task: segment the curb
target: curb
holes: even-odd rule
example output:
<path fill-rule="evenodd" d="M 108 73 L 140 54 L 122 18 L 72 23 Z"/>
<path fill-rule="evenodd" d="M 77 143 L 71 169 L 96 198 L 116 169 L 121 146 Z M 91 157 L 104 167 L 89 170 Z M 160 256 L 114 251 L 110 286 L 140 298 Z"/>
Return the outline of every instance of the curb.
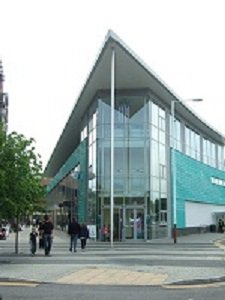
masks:
<path fill-rule="evenodd" d="M 224 282 L 225 284 L 225 276 L 223 276 L 219 278 L 215 278 L 199 279 L 188 280 L 173 282 L 166 285 L 192 285 L 207 284 L 211 284 Z"/>
<path fill-rule="evenodd" d="M 21 279 L 11 278 L 0 278 L 0 286 L 28 286 L 33 287 L 37 286 L 41 284 L 45 284 L 45 282 L 40 282 L 32 280 Z M 0 299 L 1 300 L 1 296 Z"/>
<path fill-rule="evenodd" d="M 225 286 L 225 278 L 221 279 L 220 278 L 218 279 L 198 279 L 191 281 L 183 281 L 165 284 L 164 283 L 161 287 L 169 289 L 190 289 L 197 288 L 216 287 L 220 287 Z"/>

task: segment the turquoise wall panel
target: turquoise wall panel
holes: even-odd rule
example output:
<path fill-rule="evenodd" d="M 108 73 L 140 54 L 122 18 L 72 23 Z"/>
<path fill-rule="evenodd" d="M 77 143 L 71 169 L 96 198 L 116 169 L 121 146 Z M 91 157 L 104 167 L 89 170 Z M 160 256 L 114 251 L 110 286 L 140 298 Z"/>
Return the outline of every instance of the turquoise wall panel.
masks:
<path fill-rule="evenodd" d="M 176 171 L 177 203 L 177 228 L 185 228 L 185 201 L 188 200 L 203 203 L 218 205 L 225 205 L 225 187 L 217 185 L 212 183 L 211 179 L 212 177 L 221 179 L 225 181 L 225 172 L 209 166 L 203 163 L 189 157 L 178 151 L 175 151 Z"/>
<path fill-rule="evenodd" d="M 60 182 L 67 174 L 73 170 L 76 165 L 80 164 L 80 173 L 78 185 L 78 218 L 79 222 L 85 221 L 86 219 L 87 185 L 88 182 L 87 177 L 87 143 L 86 138 L 85 140 L 80 143 L 80 144 L 71 155 L 64 164 L 59 170 L 55 176 L 49 183 L 47 187 L 47 194 L 51 192 Z"/>

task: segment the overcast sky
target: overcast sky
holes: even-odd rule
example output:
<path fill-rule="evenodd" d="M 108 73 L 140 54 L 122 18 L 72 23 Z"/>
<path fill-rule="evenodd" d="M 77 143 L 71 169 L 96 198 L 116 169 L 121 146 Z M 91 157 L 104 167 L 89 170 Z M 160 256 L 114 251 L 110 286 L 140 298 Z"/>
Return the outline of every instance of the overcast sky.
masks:
<path fill-rule="evenodd" d="M 198 115 L 209 124 L 225 136 L 225 90 L 224 86 L 225 54 L 224 32 L 225 28 L 225 0 L 141 0 L 137 1 L 131 0 L 84 0 L 80 1 L 72 0 L 0 0 L 0 58 L 3 62 L 5 77 L 4 91 L 9 93 L 9 132 L 14 130 L 23 134 L 28 138 L 35 138 L 37 151 L 41 154 L 44 166 L 46 165 L 68 118 L 105 38 L 107 32 L 110 28 L 182 99 L 203 98 L 205 102 L 189 104 Z"/>

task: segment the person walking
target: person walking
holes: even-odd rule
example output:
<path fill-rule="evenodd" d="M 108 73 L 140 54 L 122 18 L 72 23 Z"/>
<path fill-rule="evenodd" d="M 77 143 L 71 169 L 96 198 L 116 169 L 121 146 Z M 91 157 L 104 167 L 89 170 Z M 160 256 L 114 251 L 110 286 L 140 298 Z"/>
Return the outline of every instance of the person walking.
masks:
<path fill-rule="evenodd" d="M 77 243 L 78 237 L 80 233 L 80 226 L 77 221 L 73 218 L 68 227 L 68 233 L 70 236 L 70 246 L 69 250 L 72 252 L 74 249 L 74 252 L 77 252 Z"/>
<path fill-rule="evenodd" d="M 89 237 L 89 231 L 86 225 L 87 224 L 82 223 L 84 224 L 81 224 L 80 232 L 79 236 L 81 241 L 81 248 L 83 252 L 86 247 L 86 242 Z"/>
<path fill-rule="evenodd" d="M 30 234 L 30 246 L 31 254 L 34 255 L 35 255 L 37 248 L 37 238 L 38 234 L 35 226 L 33 226 L 31 231 Z"/>
<path fill-rule="evenodd" d="M 44 240 L 43 227 L 43 223 L 41 222 L 39 222 L 38 230 L 39 242 L 39 249 L 43 249 L 44 247 Z"/>
<path fill-rule="evenodd" d="M 48 215 L 45 215 L 44 218 L 44 222 L 42 226 L 43 233 L 44 239 L 44 245 L 45 255 L 49 255 L 51 250 L 52 244 L 53 235 L 52 237 L 54 227 L 53 224 L 50 219 Z"/>

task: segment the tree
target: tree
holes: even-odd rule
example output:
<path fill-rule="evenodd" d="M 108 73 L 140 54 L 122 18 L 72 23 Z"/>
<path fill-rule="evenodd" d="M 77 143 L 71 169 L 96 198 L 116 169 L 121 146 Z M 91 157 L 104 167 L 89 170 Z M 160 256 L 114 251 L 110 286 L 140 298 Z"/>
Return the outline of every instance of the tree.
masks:
<path fill-rule="evenodd" d="M 13 132 L 9 134 L 5 133 L 3 128 L 1 125 L 0 132 L 0 204 L 0 208 L 2 217 L 13 217 L 16 221 L 16 229 L 18 229 L 18 226 L 20 217 L 41 209 L 43 205 L 44 188 L 41 183 L 42 179 L 42 163 L 39 155 L 36 154 L 34 145 L 34 138 L 26 139 L 24 135 Z M 16 253 L 18 253 L 18 243 L 16 243 Z M 17 241 L 18 239 L 18 230 L 16 230 L 17 233 Z"/>

